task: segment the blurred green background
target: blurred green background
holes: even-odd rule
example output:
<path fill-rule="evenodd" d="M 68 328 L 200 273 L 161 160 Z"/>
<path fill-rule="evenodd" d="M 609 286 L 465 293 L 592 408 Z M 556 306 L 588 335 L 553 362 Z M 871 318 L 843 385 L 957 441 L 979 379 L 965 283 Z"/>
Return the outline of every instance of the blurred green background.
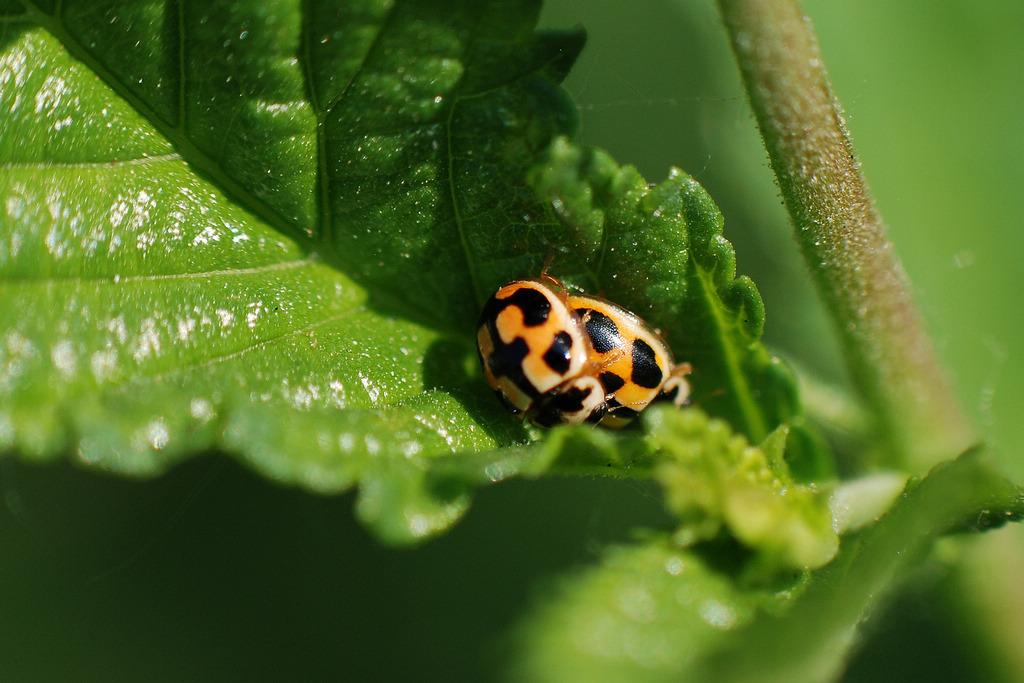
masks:
<path fill-rule="evenodd" d="M 502 638 L 555 573 L 592 560 L 602 543 L 629 539 L 630 529 L 664 521 L 655 490 L 635 483 L 585 479 L 508 482 L 481 492 L 467 517 L 453 532 L 418 549 L 397 551 L 378 546 L 351 518 L 352 495 L 328 499 L 274 487 L 216 455 L 196 460 L 155 482 L 129 482 L 80 472 L 69 466 L 36 468 L 0 459 L 0 680 L 488 680 L 514 653 Z M 840 3 L 816 0 L 806 3 L 865 170 L 932 331 L 965 406 L 1017 481 L 1024 481 L 1022 347 L 1024 169 L 1024 7 L 1020 0 Z M 766 301 L 768 343 L 828 381 L 845 381 L 831 332 L 808 284 L 712 1 L 636 2 L 562 0 L 548 3 L 541 22 L 551 28 L 584 24 L 590 42 L 567 85 L 580 107 L 582 137 L 659 182 L 673 165 L 692 173 L 721 205 L 741 271 L 754 277 Z M 1024 535 L 1013 529 L 969 545 L 967 568 L 947 574 L 939 562 L 926 566 L 910 591 L 868 629 L 870 637 L 847 680 L 992 680 L 999 659 L 989 657 L 996 633 L 1019 638 L 1024 599 L 1012 578 L 1020 575 Z"/>

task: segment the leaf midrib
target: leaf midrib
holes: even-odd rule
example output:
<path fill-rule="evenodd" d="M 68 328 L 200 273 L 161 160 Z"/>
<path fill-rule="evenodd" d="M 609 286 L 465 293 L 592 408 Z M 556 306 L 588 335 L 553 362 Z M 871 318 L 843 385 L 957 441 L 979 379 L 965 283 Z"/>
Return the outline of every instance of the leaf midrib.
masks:
<path fill-rule="evenodd" d="M 711 295 L 716 291 L 713 274 L 707 271 L 694 260 L 690 260 L 703 292 L 702 297 L 707 304 L 706 308 L 710 313 L 716 329 L 715 338 L 724 342 L 719 345 L 724 366 L 736 399 L 736 404 L 743 420 L 744 431 L 754 443 L 758 443 L 767 436 L 769 432 L 764 416 L 753 399 L 752 387 L 742 367 L 742 363 L 735 345 L 724 341 L 728 339 L 728 323 Z"/>
<path fill-rule="evenodd" d="M 315 255 L 310 255 L 300 259 L 282 261 L 244 268 L 228 268 L 208 271 L 144 275 L 110 275 L 59 277 L 28 277 L 12 275 L 5 275 L 3 279 L 4 287 L 11 286 L 28 287 L 73 284 L 120 285 L 135 283 L 175 280 L 195 280 L 254 275 L 305 267 L 318 263 L 320 259 Z"/>
<path fill-rule="evenodd" d="M 0 165 L 0 171 L 43 171 L 57 169 L 94 169 L 107 170 L 130 166 L 142 166 L 152 164 L 179 162 L 183 158 L 176 152 L 159 155 L 145 156 L 127 159 L 93 162 L 65 162 L 57 161 L 35 162 L 6 162 Z"/>

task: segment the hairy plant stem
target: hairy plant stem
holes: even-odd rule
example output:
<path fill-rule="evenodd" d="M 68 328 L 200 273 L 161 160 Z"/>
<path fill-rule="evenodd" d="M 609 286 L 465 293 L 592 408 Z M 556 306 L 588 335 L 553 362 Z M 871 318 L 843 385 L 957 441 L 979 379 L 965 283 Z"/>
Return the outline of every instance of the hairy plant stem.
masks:
<path fill-rule="evenodd" d="M 775 173 L 801 249 L 819 291 L 837 327 L 850 375 L 872 412 L 880 434 L 896 464 L 918 471 L 964 450 L 974 437 L 941 368 L 911 297 L 906 276 L 894 252 L 857 161 L 838 100 L 834 97 L 809 19 L 795 0 L 719 0 L 719 6 Z"/>

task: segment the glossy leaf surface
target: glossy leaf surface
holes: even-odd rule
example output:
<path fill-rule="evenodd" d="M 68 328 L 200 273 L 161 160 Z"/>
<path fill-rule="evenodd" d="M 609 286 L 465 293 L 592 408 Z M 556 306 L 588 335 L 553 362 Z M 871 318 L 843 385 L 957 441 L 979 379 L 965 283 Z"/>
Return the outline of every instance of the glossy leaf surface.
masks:
<path fill-rule="evenodd" d="M 444 527 L 465 510 L 465 495 L 435 496 L 418 483 L 434 454 L 485 449 L 523 439 L 523 431 L 493 403 L 473 364 L 471 337 L 477 301 L 460 233 L 467 224 L 491 224 L 524 202 L 503 184 L 524 172 L 525 149 L 571 124 L 554 87 L 581 45 L 579 34 L 534 37 L 535 5 L 506 13 L 497 5 L 433 8 L 431 3 L 370 3 L 362 7 L 290 3 L 69 3 L 6 8 L 0 74 L 3 215 L 0 225 L 0 447 L 33 459 L 71 454 L 85 464 L 125 474 L 152 476 L 184 457 L 212 449 L 231 451 L 273 479 L 329 493 L 364 481 L 359 513 L 389 541 L 412 540 Z M 498 182 L 458 181 L 472 163 L 490 165 Z M 489 214 L 460 216 L 473 201 L 497 209 Z M 544 123 L 530 112 L 547 107 Z"/>
<path fill-rule="evenodd" d="M 389 542 L 406 542 L 442 530 L 465 510 L 471 488 L 499 477 L 480 463 L 505 463 L 503 472 L 541 472 L 554 461 L 569 471 L 590 471 L 596 458 L 626 466 L 639 436 L 605 437 L 610 447 L 574 461 L 577 439 L 555 440 L 540 450 L 521 447 L 536 436 L 500 410 L 476 367 L 473 339 L 478 303 L 506 279 L 534 275 L 553 254 L 552 273 L 621 302 L 662 328 L 680 357 L 695 364 L 696 401 L 758 441 L 784 422 L 794 434 L 803 434 L 792 380 L 758 343 L 764 311 L 753 283 L 735 274 L 735 259 L 716 206 L 694 181 L 678 171 L 656 188 L 605 155 L 567 142 L 575 119 L 558 85 L 582 44 L 580 33 L 535 34 L 536 4 L 395 2 L 336 2 L 30 3 L 8 7 L 3 37 L 3 182 L 0 446 L 33 459 L 71 455 L 84 464 L 126 474 L 153 476 L 184 457 L 211 450 L 226 450 L 276 480 L 330 493 L 361 483 L 358 514 Z M 828 476 L 824 452 L 791 437 L 789 450 L 812 464 L 794 471 Z"/>

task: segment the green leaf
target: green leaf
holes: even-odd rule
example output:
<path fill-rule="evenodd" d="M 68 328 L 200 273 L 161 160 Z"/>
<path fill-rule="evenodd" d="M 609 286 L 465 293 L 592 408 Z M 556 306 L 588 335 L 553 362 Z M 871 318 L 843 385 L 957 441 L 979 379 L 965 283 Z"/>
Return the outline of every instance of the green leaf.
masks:
<path fill-rule="evenodd" d="M 607 549 L 599 566 L 564 576 L 554 587 L 550 595 L 522 626 L 519 636 L 526 653 L 517 664 L 521 679 L 537 681 L 563 681 L 572 680 L 600 682 L 701 680 L 686 677 L 696 658 L 723 646 L 730 633 L 750 623 L 761 609 L 780 610 L 799 588 L 799 580 L 784 590 L 738 589 L 732 577 L 717 570 L 698 552 L 677 549 L 662 537 L 640 545 Z"/>
<path fill-rule="evenodd" d="M 737 276 L 733 246 L 722 236 L 723 218 L 714 202 L 696 181 L 676 168 L 663 183 L 651 187 L 632 166 L 619 166 L 606 153 L 558 139 L 552 147 L 548 159 L 533 169 L 529 180 L 538 193 L 552 202 L 561 225 L 551 233 L 561 235 L 561 242 L 580 245 L 578 252 L 554 261 L 560 276 L 591 291 L 597 291 L 634 311 L 661 330 L 681 362 L 692 363 L 693 402 L 711 414 L 723 418 L 754 442 L 760 442 L 779 426 L 788 423 L 790 431 L 785 457 L 802 482 L 833 477 L 831 459 L 819 438 L 805 425 L 792 372 L 760 344 L 765 312 L 757 287 L 748 277 Z"/>
<path fill-rule="evenodd" d="M 521 188 L 522 173 L 555 133 L 569 131 L 575 124 L 574 114 L 558 84 L 582 47 L 583 33 L 534 34 L 539 0 L 501 3 L 370 0 L 356 3 L 289 0 L 261 2 L 150 3 L 80 0 L 61 3 L 57 14 L 30 2 L 31 14 L 154 125 L 183 156 L 264 221 L 294 236 L 380 297 L 441 329 L 461 329 L 474 318 L 484 293 L 475 290 L 473 264 L 466 261 L 470 241 L 501 229 L 536 203 Z"/>
<path fill-rule="evenodd" d="M 795 483 L 783 457 L 788 428 L 778 427 L 759 447 L 752 446 L 741 436 L 735 435 L 723 421 L 710 421 L 697 410 L 675 411 L 660 410 L 649 414 L 653 447 L 664 452 L 655 467 L 654 476 L 665 490 L 667 506 L 683 523 L 674 538 L 679 544 L 692 545 L 699 541 L 713 539 L 724 529 L 741 544 L 757 554 L 755 573 L 771 572 L 775 568 L 796 569 L 821 567 L 835 556 L 839 541 L 824 497 L 826 491 Z"/>
<path fill-rule="evenodd" d="M 854 542 L 846 543 L 838 558 L 827 569 L 815 574 L 802 598 L 784 615 L 762 619 L 703 663 L 696 676 L 709 680 L 745 681 L 754 676 L 763 681 L 832 680 L 839 674 L 854 645 L 859 624 L 911 574 L 937 538 L 945 534 L 988 530 L 1024 518 L 1024 489 L 1008 482 L 984 453 L 971 451 L 956 460 L 937 465 L 924 479 L 912 482 L 889 513 Z"/>
<path fill-rule="evenodd" d="M 863 620 L 914 569 L 937 537 L 952 532 L 985 530 L 1024 517 L 1024 490 L 1009 483 L 979 454 L 971 453 L 935 468 L 925 479 L 910 485 L 894 509 L 858 537 L 845 542 L 838 558 L 825 569 L 768 585 L 742 582 L 726 551 L 707 546 L 697 550 L 678 550 L 661 536 L 634 546 L 607 550 L 600 565 L 564 578 L 555 588 L 553 599 L 546 600 L 524 623 L 521 634 L 527 653 L 523 667 L 532 680 L 654 681 L 667 680 L 748 681 L 795 681 L 834 680 L 841 672 Z"/>
<path fill-rule="evenodd" d="M 597 430 L 584 426 L 554 431 L 546 441 L 526 446 L 477 454 L 457 454 L 434 460 L 431 472 L 434 484 L 450 490 L 460 490 L 517 475 L 532 476 L 548 472 L 589 473 L 627 478 L 652 479 L 662 488 L 666 508 L 678 522 L 671 538 L 677 548 L 696 548 L 728 542 L 742 560 L 744 581 L 765 584 L 791 572 L 819 568 L 834 558 L 839 542 L 830 505 L 831 489 L 797 483 L 783 458 L 787 427 L 780 427 L 759 446 L 753 446 L 721 420 L 710 419 L 697 408 L 678 409 L 665 405 L 649 408 L 640 419 L 642 430 Z M 843 497 L 845 519 L 855 519 L 863 508 L 878 509 L 864 493 Z"/>
<path fill-rule="evenodd" d="M 574 111 L 558 86 L 582 45 L 581 33 L 535 34 L 538 3 L 328 2 L 158 3 L 72 1 L 9 7 L 3 27 L 0 144 L 0 449 L 40 460 L 70 454 L 84 465 L 147 477 L 199 452 L 223 449 L 275 480 L 329 493 L 360 485 L 357 513 L 388 542 L 410 542 L 445 528 L 465 511 L 472 489 L 513 472 L 622 472 L 659 457 L 637 429 L 618 436 L 572 430 L 537 449 L 523 446 L 540 434 L 511 420 L 493 400 L 476 364 L 473 342 L 478 305 L 504 280 L 537 274 L 549 255 L 560 252 L 552 271 L 624 304 L 662 328 L 681 359 L 694 364 L 695 401 L 757 443 L 786 423 L 786 461 L 799 482 L 831 476 L 828 454 L 803 425 L 792 377 L 759 343 L 764 311 L 755 286 L 736 274 L 732 246 L 721 236 L 722 216 L 700 185 L 678 171 L 656 188 L 603 154 L 567 143 Z"/>
<path fill-rule="evenodd" d="M 436 455 L 491 449 L 524 440 L 525 432 L 495 404 L 475 365 L 472 338 L 479 297 L 464 245 L 468 227 L 500 226 L 537 203 L 514 184 L 554 133 L 569 130 L 574 118 L 556 86 L 582 45 L 582 34 L 534 35 L 537 4 L 399 2 L 143 3 L 83 2 L 5 4 L 0 39 L 0 199 L 0 451 L 45 460 L 68 454 L 90 466 L 139 477 L 158 474 L 181 458 L 223 448 L 275 480 L 330 493 L 362 482 L 357 511 L 386 541 L 407 542 L 440 530 L 465 511 L 467 492 L 428 486 L 426 470 Z"/>

